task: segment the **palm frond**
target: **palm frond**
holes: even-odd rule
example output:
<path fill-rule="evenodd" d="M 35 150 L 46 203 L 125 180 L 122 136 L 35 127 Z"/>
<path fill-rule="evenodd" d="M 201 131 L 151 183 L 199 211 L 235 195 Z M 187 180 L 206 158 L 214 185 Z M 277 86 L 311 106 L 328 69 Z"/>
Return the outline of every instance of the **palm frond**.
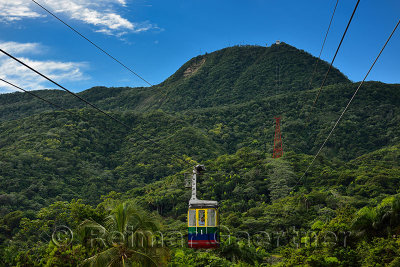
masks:
<path fill-rule="evenodd" d="M 112 247 L 89 258 L 83 261 L 81 265 L 83 267 L 96 267 L 113 266 L 110 264 L 114 264 L 117 260 L 118 261 L 120 256 L 118 248 Z"/>
<path fill-rule="evenodd" d="M 156 234 L 159 228 L 154 218 L 132 205 L 132 203 L 126 202 L 115 206 L 107 217 L 103 226 L 93 221 L 88 220 L 79 225 L 83 232 L 92 229 L 96 229 L 105 233 L 105 238 L 114 246 L 84 261 L 85 266 L 114 266 L 129 263 L 139 263 L 143 266 L 159 266 L 166 262 L 169 252 L 166 248 L 154 246 L 153 241 Z M 119 235 L 116 243 L 115 236 Z"/>

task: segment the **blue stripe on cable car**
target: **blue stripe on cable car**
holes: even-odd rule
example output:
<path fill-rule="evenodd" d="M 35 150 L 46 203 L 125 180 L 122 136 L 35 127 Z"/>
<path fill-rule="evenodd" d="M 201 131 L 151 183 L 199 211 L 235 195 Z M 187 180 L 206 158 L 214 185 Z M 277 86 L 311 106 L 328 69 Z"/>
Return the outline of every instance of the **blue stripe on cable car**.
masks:
<path fill-rule="evenodd" d="M 188 240 L 217 240 L 217 237 L 215 233 L 205 234 L 190 234 L 189 232 L 188 236 Z"/>

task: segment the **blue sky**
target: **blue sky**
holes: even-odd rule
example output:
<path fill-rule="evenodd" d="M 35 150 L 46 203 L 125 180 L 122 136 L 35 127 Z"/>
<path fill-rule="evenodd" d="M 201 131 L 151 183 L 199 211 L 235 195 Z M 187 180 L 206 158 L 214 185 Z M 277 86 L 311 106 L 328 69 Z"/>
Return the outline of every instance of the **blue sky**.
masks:
<path fill-rule="evenodd" d="M 280 40 L 318 56 L 326 29 L 336 0 L 292 0 L 284 1 L 250 0 L 245 1 L 233 0 L 104 0 L 100 1 L 78 0 L 36 0 L 102 47 L 153 84 L 158 84 L 174 73 L 179 67 L 192 57 L 229 46 L 244 44 L 266 45 Z M 10 53 L 25 61 L 73 91 L 81 91 L 94 86 L 146 86 L 145 83 L 96 50 L 88 43 L 52 17 L 29 0 L 0 0 L 0 47 Z M 338 68 L 353 81 L 360 81 L 400 17 L 400 1 L 396 0 L 374 1 L 370 0 L 361 0 L 360 4 L 334 64 Z M 392 83 L 400 83 L 400 29 L 398 29 L 368 79 Z M 0 77 L 10 81 L 28 90 L 55 87 L 33 73 L 24 69 L 5 57 L 0 55 Z M 330 62 L 357 0 L 340 0 L 322 58 Z M 0 93 L 14 91 L 10 87 L 0 84 Z"/>

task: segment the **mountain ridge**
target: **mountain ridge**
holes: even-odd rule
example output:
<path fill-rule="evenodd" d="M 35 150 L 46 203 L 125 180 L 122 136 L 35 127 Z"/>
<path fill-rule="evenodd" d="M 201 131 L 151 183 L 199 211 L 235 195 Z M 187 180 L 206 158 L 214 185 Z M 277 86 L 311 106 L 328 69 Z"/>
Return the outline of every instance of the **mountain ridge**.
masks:
<path fill-rule="evenodd" d="M 274 56 L 267 61 L 267 48 L 237 47 L 210 55 L 226 61 L 212 64 L 201 56 L 181 68 L 162 86 L 147 88 L 111 88 L 95 87 L 79 94 L 105 110 L 127 127 L 90 108 L 63 92 L 42 91 L 36 92 L 67 108 L 70 112 L 53 110 L 26 94 L 0 96 L 0 262 L 7 266 L 46 264 L 76 266 L 95 253 L 107 248 L 82 236 L 82 224 L 92 220 L 101 225 L 108 225 L 110 204 L 131 203 L 163 223 L 161 238 L 171 253 L 170 265 L 175 266 L 263 266 L 275 263 L 279 266 L 358 266 L 372 264 L 397 266 L 400 258 L 400 237 L 392 235 L 400 229 L 399 211 L 400 161 L 400 84 L 386 84 L 378 82 L 366 82 L 312 166 L 308 169 L 316 153 L 359 84 L 350 82 L 343 74 L 333 72 L 332 80 L 324 87 L 314 110 L 311 106 L 319 86 L 308 89 L 308 79 L 315 58 L 298 56 L 288 70 L 282 67 L 282 85 L 274 84 L 274 68 L 268 70 L 259 66 L 275 62 Z M 221 243 L 219 249 L 200 253 L 184 247 L 190 191 L 184 188 L 184 177 L 198 164 L 205 164 L 207 171 L 197 179 L 197 198 L 219 201 Z M 284 153 L 280 159 L 272 158 L 275 116 L 280 116 Z M 79 235 L 75 240 L 67 239 L 57 245 L 54 231 L 61 226 Z M 241 58 L 235 51 L 255 50 L 253 57 Z M 237 72 L 231 71 L 248 59 Z M 339 239 L 326 239 L 327 233 Z"/>
<path fill-rule="evenodd" d="M 310 77 L 317 59 L 310 54 L 284 43 L 270 47 L 252 46 L 237 46 L 226 48 L 204 55 L 200 55 L 191 59 L 185 63 L 173 74 L 161 83 L 152 87 L 113 87 L 109 88 L 100 86 L 93 87 L 77 94 L 104 109 L 111 110 L 126 110 L 147 111 L 157 109 L 162 109 L 168 111 L 179 111 L 187 109 L 200 108 L 241 103 L 251 100 L 276 94 L 277 90 L 288 92 L 307 90 Z M 26 93 L 0 94 L 0 120 L 19 117 L 52 109 Z M 57 90 L 42 90 L 35 93 L 67 108 L 83 108 L 85 105 L 63 91 Z M 325 85 L 351 82 L 342 74 L 336 68 L 332 68 Z M 312 88 L 319 85 L 328 67 L 326 62 L 319 60 Z M 184 72 L 204 59 L 203 63 L 197 67 L 196 72 L 185 76 Z M 281 68 L 276 69 L 279 63 Z"/>

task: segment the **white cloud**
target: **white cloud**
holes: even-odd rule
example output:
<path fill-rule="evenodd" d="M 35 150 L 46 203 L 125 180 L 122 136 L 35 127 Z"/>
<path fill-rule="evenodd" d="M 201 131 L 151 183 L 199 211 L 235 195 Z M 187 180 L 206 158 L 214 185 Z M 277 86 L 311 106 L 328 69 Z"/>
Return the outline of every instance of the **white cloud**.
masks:
<path fill-rule="evenodd" d="M 0 48 L 11 54 L 16 54 L 35 53 L 39 53 L 43 50 L 43 46 L 37 43 L 20 43 L 9 41 L 11 42 L 1 42 L 0 40 Z"/>
<path fill-rule="evenodd" d="M 105 0 L 101 1 L 81 0 L 72 0 L 68 1 L 64 0 L 37 0 L 39 4 L 41 4 L 56 14 L 63 14 L 72 19 L 80 21 L 94 26 L 97 28 L 96 32 L 101 32 L 110 35 L 121 36 L 127 33 L 132 32 L 137 33 L 147 31 L 151 29 L 158 29 L 158 27 L 150 23 L 146 22 L 139 23 L 133 22 L 123 17 L 114 10 L 115 7 L 122 7 L 126 8 L 127 4 L 127 0 Z M 0 0 L 0 20 L 13 21 L 25 18 L 34 18 L 46 15 L 48 14 L 39 8 L 36 4 L 28 0 Z"/>
<path fill-rule="evenodd" d="M 20 57 L 21 54 L 29 54 L 34 53 L 38 50 L 36 48 L 41 46 L 40 44 L 32 43 L 0 42 L 0 48 L 19 58 L 23 62 L 54 80 L 61 83 L 66 82 L 72 82 L 85 80 L 90 78 L 81 71 L 89 66 L 88 64 L 83 62 L 66 62 L 47 60 L 43 61 L 39 60 L 35 60 L 25 57 Z M 32 71 L 10 58 L 0 53 L 0 78 L 8 81 L 27 90 L 34 90 L 46 88 L 55 88 L 56 86 L 47 81 Z M 18 89 L 4 83 L 0 83 L 0 93 L 3 93 L 13 91 L 18 91 Z"/>
<path fill-rule="evenodd" d="M 44 16 L 32 10 L 32 8 L 31 3 L 27 4 L 27 1 L 23 0 L 0 0 L 0 21 L 10 22 L 20 20 L 27 18 L 35 18 L 42 17 Z"/>

